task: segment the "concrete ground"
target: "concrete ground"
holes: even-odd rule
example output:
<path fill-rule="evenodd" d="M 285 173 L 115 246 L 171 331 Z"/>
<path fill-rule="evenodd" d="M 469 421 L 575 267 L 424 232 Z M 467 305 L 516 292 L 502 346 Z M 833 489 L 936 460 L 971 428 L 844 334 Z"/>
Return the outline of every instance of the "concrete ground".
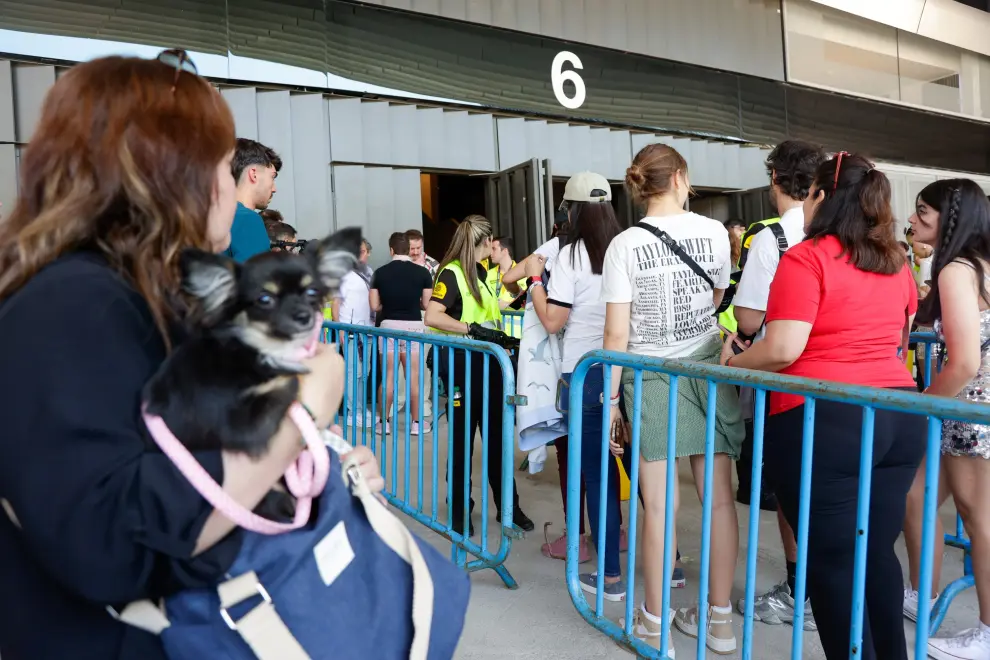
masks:
<path fill-rule="evenodd" d="M 633 657 L 582 619 L 571 602 L 564 581 L 564 562 L 541 556 L 543 522 L 552 522 L 551 537 L 563 530 L 563 518 L 554 452 L 552 448 L 544 472 L 534 475 L 515 471 L 523 509 L 536 524 L 536 530 L 514 542 L 506 565 L 520 587 L 509 591 L 491 569 L 472 574 L 473 591 L 462 640 L 456 656 L 457 660 L 618 659 Z M 697 598 L 702 513 L 686 463 L 681 466 L 681 510 L 677 521 L 680 547 L 688 580 L 687 588 L 672 591 L 673 607 L 690 606 Z M 761 512 L 756 591 L 760 594 L 785 576 L 785 560 L 779 543 L 775 513 Z M 792 627 L 770 626 L 755 622 L 753 659 L 790 658 Z M 945 634 L 975 625 L 977 618 L 975 592 L 969 591 L 956 598 L 940 632 Z M 749 507 L 737 506 L 741 529 L 740 549 L 732 602 L 743 596 L 745 582 L 746 533 Z M 442 521 L 446 518 L 444 474 L 446 458 L 446 423 L 442 418 L 439 428 L 439 473 L 438 513 Z M 425 470 L 423 500 L 426 512 L 430 513 L 431 491 L 432 435 L 422 439 Z M 473 496 L 479 503 L 474 512 L 474 525 L 480 530 L 480 499 L 489 493 L 481 483 L 481 450 L 475 451 Z M 944 583 L 962 575 L 961 550 L 947 549 L 943 571 Z M 410 501 L 418 503 L 415 469 L 420 448 L 416 436 L 409 440 Z M 695 659 L 695 641 L 674 630 L 672 634 L 678 660 Z M 411 520 L 411 528 L 449 557 L 450 543 Z M 396 491 L 404 495 L 405 439 L 400 423 Z M 803 658 L 825 658 L 816 633 L 805 633 Z M 605 614 L 614 619 L 624 615 L 624 603 L 605 603 Z M 394 448 L 390 439 L 386 449 L 387 482 L 391 488 Z M 493 505 L 489 499 L 490 547 L 498 544 Z M 948 504 L 942 513 L 947 529 L 954 529 L 954 512 Z M 914 625 L 905 621 L 905 630 L 913 657 Z M 742 615 L 734 615 L 738 641 L 742 645 Z M 907 566 L 903 543 L 897 549 L 905 570 Z M 642 599 L 641 578 L 637 577 L 637 600 Z M 627 505 L 623 504 L 623 518 L 628 521 Z M 379 457 L 383 447 L 376 441 Z M 517 454 L 516 467 L 524 456 Z M 723 657 L 742 657 L 739 653 Z"/>

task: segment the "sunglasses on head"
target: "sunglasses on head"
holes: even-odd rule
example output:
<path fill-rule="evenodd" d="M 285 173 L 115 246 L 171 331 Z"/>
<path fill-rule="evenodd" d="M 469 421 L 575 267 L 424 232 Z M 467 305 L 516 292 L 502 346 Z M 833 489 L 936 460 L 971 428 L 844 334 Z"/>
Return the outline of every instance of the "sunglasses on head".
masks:
<path fill-rule="evenodd" d="M 172 91 L 174 94 L 180 73 L 184 71 L 198 77 L 198 69 L 185 50 L 179 49 L 169 49 L 161 52 L 157 57 L 158 61 L 170 67 L 174 67 L 175 71 L 172 87 Z"/>
<path fill-rule="evenodd" d="M 841 151 L 836 154 L 837 161 L 834 179 L 833 184 L 833 192 L 837 190 L 841 167 L 843 157 L 851 155 L 845 151 Z"/>

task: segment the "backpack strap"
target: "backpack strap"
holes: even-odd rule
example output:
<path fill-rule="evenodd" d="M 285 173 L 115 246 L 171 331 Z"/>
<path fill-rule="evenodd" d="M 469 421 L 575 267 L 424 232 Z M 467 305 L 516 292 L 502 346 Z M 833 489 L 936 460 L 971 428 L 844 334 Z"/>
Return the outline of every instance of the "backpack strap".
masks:
<path fill-rule="evenodd" d="M 704 280 L 713 290 L 716 288 L 713 280 L 705 270 L 686 252 L 679 245 L 667 232 L 645 222 L 641 221 L 634 226 L 650 232 L 654 235 L 674 254 L 696 274 Z"/>
<path fill-rule="evenodd" d="M 780 223 L 778 222 L 767 225 L 776 238 L 777 246 L 780 258 L 786 252 L 789 246 L 784 230 Z"/>

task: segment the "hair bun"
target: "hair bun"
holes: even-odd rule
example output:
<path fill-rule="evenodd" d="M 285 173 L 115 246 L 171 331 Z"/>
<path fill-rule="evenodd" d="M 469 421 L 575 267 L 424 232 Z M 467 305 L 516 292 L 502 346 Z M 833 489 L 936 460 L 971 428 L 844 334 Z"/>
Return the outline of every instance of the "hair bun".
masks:
<path fill-rule="evenodd" d="M 635 163 L 626 169 L 626 182 L 632 185 L 641 186 L 646 182 L 643 170 Z"/>

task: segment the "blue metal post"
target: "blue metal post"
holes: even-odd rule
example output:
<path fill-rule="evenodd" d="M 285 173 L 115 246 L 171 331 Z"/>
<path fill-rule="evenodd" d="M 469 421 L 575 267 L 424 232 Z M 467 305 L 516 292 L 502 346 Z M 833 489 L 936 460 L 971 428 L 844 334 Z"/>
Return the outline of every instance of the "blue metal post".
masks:
<path fill-rule="evenodd" d="M 715 433 L 715 419 L 717 400 L 717 386 L 713 380 L 707 379 L 706 433 L 703 496 L 701 560 L 699 586 L 698 617 L 697 658 L 702 659 L 707 657 L 706 635 L 708 618 L 710 570 L 711 536 L 711 520 L 712 512 Z"/>
<path fill-rule="evenodd" d="M 604 608 L 604 569 L 606 553 L 606 534 L 608 491 L 609 425 L 607 421 L 603 421 L 600 437 L 600 465 L 599 518 L 596 533 L 597 545 L 596 549 L 597 555 L 595 612 L 597 616 L 602 616 Z M 603 365 L 603 402 L 605 392 L 611 392 L 611 369 L 605 369 Z M 581 406 L 577 409 L 569 408 L 569 414 L 584 416 L 584 388 L 581 388 Z M 583 437 L 577 437 L 575 441 L 583 444 Z"/>
<path fill-rule="evenodd" d="M 802 455 L 799 498 L 799 511 L 797 537 L 798 552 L 797 557 L 797 571 L 794 596 L 795 604 L 795 613 L 793 621 L 792 646 L 792 660 L 801 660 L 803 647 L 804 605 L 807 599 L 806 587 L 811 485 L 814 442 L 814 420 L 816 400 L 810 396 L 805 398 L 802 440 Z"/>
<path fill-rule="evenodd" d="M 425 381 L 425 353 L 426 349 L 425 342 L 418 342 L 418 375 L 419 407 L 418 411 L 419 425 L 419 435 L 417 439 L 418 462 L 417 477 L 418 509 L 421 513 L 423 510 L 423 473 L 424 469 L 423 460 L 423 445 L 426 434 L 425 429 L 425 389 L 424 385 Z"/>
<path fill-rule="evenodd" d="M 625 622 L 624 631 L 627 636 L 631 636 L 635 601 L 635 586 L 638 520 L 638 509 L 637 498 L 639 490 L 639 460 L 641 425 L 641 418 L 637 416 L 631 416 L 631 444 L 628 450 L 630 454 L 630 489 L 628 535 L 627 570 L 627 591 L 625 609 Z M 641 400 L 643 374 L 641 370 L 636 370 L 634 374 L 633 387 L 633 401 Z M 611 396 L 611 387 L 605 387 L 603 401 Z M 608 374 L 613 370 L 606 364 L 602 366 Z"/>
<path fill-rule="evenodd" d="M 482 470 L 480 479 L 483 492 L 487 489 L 489 468 L 488 453 L 488 445 L 491 440 L 488 433 L 489 413 L 489 396 L 482 396 L 482 412 L 481 433 L 482 445 L 481 449 L 482 457 Z M 487 552 L 488 538 L 488 498 L 487 494 L 481 498 L 481 546 L 484 552 Z M 489 382 L 489 357 L 486 353 L 483 357 L 483 381 L 487 386 Z M 502 499 L 502 510 L 512 506 L 511 492 L 508 500 Z M 470 439 L 467 446 L 470 447 Z"/>
<path fill-rule="evenodd" d="M 676 549 L 673 542 L 675 529 L 675 486 L 677 482 L 676 451 L 676 431 L 678 415 L 678 393 L 679 377 L 671 374 L 669 381 L 667 443 L 667 453 L 665 498 L 663 565 L 662 612 L 650 614 L 662 617 L 660 651 L 666 654 L 670 633 L 670 581 Z M 642 402 L 638 398 L 634 403 L 635 414 L 639 418 Z"/>
<path fill-rule="evenodd" d="M 762 489 L 762 470 L 764 447 L 764 432 L 767 390 L 756 388 L 754 420 L 751 497 L 749 511 L 749 523 L 747 547 L 747 561 L 745 591 L 745 604 L 742 660 L 752 660 L 753 628 L 756 570 L 757 563 L 760 509 L 759 505 Z"/>
<path fill-rule="evenodd" d="M 857 526 L 855 546 L 853 586 L 853 598 L 851 614 L 849 660 L 857 660 L 863 657 L 863 627 L 866 566 L 868 547 L 873 459 L 875 412 L 872 407 L 864 407 L 863 412 L 858 498 L 857 503 Z"/>
<path fill-rule="evenodd" d="M 915 658 L 926 658 L 930 622 L 932 569 L 934 546 L 935 523 L 938 505 L 938 485 L 940 461 L 942 420 L 930 415 L 928 422 L 928 438 L 926 460 L 924 509 L 920 571 L 918 588 L 919 596 L 916 630 Z"/>

